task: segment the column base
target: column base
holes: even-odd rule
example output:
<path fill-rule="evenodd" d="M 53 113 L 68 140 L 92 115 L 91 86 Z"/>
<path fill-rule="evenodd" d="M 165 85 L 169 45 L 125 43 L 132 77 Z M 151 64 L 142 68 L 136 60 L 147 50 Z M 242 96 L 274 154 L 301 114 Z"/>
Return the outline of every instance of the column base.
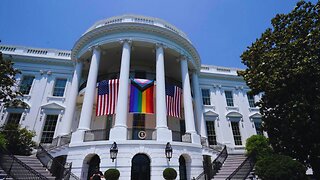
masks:
<path fill-rule="evenodd" d="M 191 133 L 191 139 L 192 143 L 196 144 L 200 144 L 201 146 L 201 140 L 200 135 L 199 135 L 195 133 Z"/>
<path fill-rule="evenodd" d="M 76 130 L 76 131 L 72 133 L 71 140 L 70 144 L 74 144 L 81 143 L 84 141 L 84 136 L 85 130 L 78 130 L 80 129 Z"/>
<path fill-rule="evenodd" d="M 123 126 L 116 126 L 118 127 L 113 127 L 110 131 L 110 136 L 109 140 L 111 141 L 115 140 L 113 141 L 120 140 L 127 140 L 127 128 Z"/>
<path fill-rule="evenodd" d="M 172 142 L 172 131 L 167 128 L 158 128 L 156 131 L 156 136 L 157 134 L 156 139 L 157 141 L 170 142 Z"/>

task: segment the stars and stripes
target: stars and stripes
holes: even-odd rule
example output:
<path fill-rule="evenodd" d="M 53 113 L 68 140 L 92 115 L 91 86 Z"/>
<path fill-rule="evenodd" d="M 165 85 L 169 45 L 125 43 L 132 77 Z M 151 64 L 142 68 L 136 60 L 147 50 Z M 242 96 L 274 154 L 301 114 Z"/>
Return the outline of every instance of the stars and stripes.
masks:
<path fill-rule="evenodd" d="M 96 116 L 100 116 L 107 115 L 115 114 L 116 105 L 117 101 L 119 84 L 119 79 L 112 79 L 110 80 L 104 80 L 100 82 L 99 81 L 98 88 L 97 105 L 96 108 Z"/>
<path fill-rule="evenodd" d="M 169 116 L 178 117 L 176 118 L 181 118 L 181 99 L 182 89 L 176 86 L 170 85 L 171 84 L 166 84 L 166 99 L 167 115 Z"/>

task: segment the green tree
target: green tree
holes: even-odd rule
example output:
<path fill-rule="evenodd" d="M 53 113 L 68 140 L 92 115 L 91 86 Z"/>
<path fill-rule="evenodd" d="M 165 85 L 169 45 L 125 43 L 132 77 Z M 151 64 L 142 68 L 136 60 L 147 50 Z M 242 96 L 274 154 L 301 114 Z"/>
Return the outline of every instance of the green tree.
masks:
<path fill-rule="evenodd" d="M 305 165 L 312 167 L 315 177 L 320 180 L 320 82 L 320 2 L 313 4 L 309 2 L 300 1 L 294 9 L 289 14 L 279 14 L 271 21 L 273 27 L 268 29 L 241 55 L 242 61 L 247 67 L 245 71 L 238 72 L 243 77 L 251 89 L 252 94 L 264 93 L 263 97 L 258 103 L 262 115 L 263 129 L 268 132 L 269 140 L 275 152 L 280 152 L 290 156 L 298 160 Z"/>
<path fill-rule="evenodd" d="M 32 151 L 32 148 L 36 146 L 36 143 L 31 139 L 35 136 L 35 132 L 27 130 L 26 128 L 22 128 L 18 125 L 14 124 L 6 124 L 5 126 L 1 127 L 0 128 L 0 135 L 4 136 L 7 142 L 6 145 L 6 149 L 13 154 L 18 155 L 30 155 Z"/>
<path fill-rule="evenodd" d="M 272 154 L 273 152 L 269 144 L 268 140 L 265 136 L 261 135 L 254 135 L 252 136 L 246 140 L 246 147 L 247 155 L 253 155 L 255 160 L 258 160 L 263 158 L 267 156 Z"/>
<path fill-rule="evenodd" d="M 306 174 L 306 168 L 299 162 L 292 159 L 291 157 L 282 155 L 271 155 L 263 158 L 258 161 L 255 168 L 257 175 L 263 180 L 282 180 L 286 179 L 291 180 L 305 180 L 307 179 Z"/>
<path fill-rule="evenodd" d="M 6 146 L 7 142 L 4 135 L 0 133 L 0 147 L 5 148 Z"/>
<path fill-rule="evenodd" d="M 13 63 L 8 59 L 4 60 L 4 58 L 2 56 L 2 52 L 0 52 L 0 70 L 1 68 L 0 75 L 0 101 L 6 103 L 7 105 L 14 106 L 21 105 L 26 106 L 21 101 L 16 99 L 16 97 L 22 95 L 19 91 L 14 90 L 12 87 L 16 85 L 15 75 L 20 73 L 20 71 L 16 69 L 13 68 Z"/>

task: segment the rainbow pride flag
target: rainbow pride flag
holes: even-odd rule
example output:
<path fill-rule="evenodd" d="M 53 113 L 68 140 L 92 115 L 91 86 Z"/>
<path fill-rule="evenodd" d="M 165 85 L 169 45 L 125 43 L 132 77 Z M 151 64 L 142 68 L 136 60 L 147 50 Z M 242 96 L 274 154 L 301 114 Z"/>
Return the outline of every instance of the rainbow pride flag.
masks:
<path fill-rule="evenodd" d="M 132 79 L 131 81 L 130 94 L 130 103 L 129 112 L 134 113 L 138 113 L 145 114 L 154 113 L 153 96 L 154 82 L 153 80 L 141 79 Z"/>

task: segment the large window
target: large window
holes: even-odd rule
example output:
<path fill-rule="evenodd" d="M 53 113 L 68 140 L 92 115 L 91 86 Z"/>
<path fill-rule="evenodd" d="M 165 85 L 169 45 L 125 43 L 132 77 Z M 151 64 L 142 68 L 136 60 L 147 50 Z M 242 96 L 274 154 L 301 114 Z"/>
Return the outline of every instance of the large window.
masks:
<path fill-rule="evenodd" d="M 211 105 L 210 96 L 210 90 L 208 89 L 202 89 L 202 93 L 203 105 Z"/>
<path fill-rule="evenodd" d="M 8 119 L 7 124 L 14 124 L 18 125 L 20 121 L 22 114 L 23 113 L 10 113 Z"/>
<path fill-rule="evenodd" d="M 67 79 L 56 79 L 56 80 L 53 92 L 53 96 L 57 96 L 62 97 L 64 94 L 65 89 L 66 85 Z"/>
<path fill-rule="evenodd" d="M 51 143 L 53 138 L 56 127 L 57 119 L 58 119 L 58 115 L 47 115 L 46 117 L 45 124 L 43 130 L 41 139 L 41 143 Z"/>
<path fill-rule="evenodd" d="M 132 139 L 135 140 L 141 140 L 143 139 L 139 138 L 139 135 L 138 135 L 140 131 L 145 131 L 145 114 L 134 114 L 133 117 L 132 135 Z"/>
<path fill-rule="evenodd" d="M 251 107 L 255 107 L 255 100 L 253 95 L 247 93 L 247 96 L 250 108 Z"/>
<path fill-rule="evenodd" d="M 239 126 L 239 122 L 231 122 L 233 136 L 234 138 L 235 145 L 242 145 L 242 143 L 240 131 Z"/>
<path fill-rule="evenodd" d="M 254 123 L 257 135 L 263 135 L 263 133 L 261 125 L 261 121 L 254 121 Z"/>
<path fill-rule="evenodd" d="M 215 128 L 214 121 L 206 121 L 207 128 L 207 132 L 209 145 L 217 145 L 216 137 Z"/>
<path fill-rule="evenodd" d="M 225 91 L 225 96 L 227 104 L 227 106 L 234 106 L 233 97 L 232 91 Z"/>
<path fill-rule="evenodd" d="M 22 94 L 26 94 L 25 95 L 30 93 L 31 88 L 34 78 L 34 76 L 23 76 L 22 80 L 20 84 L 20 88 L 19 89 Z"/>

